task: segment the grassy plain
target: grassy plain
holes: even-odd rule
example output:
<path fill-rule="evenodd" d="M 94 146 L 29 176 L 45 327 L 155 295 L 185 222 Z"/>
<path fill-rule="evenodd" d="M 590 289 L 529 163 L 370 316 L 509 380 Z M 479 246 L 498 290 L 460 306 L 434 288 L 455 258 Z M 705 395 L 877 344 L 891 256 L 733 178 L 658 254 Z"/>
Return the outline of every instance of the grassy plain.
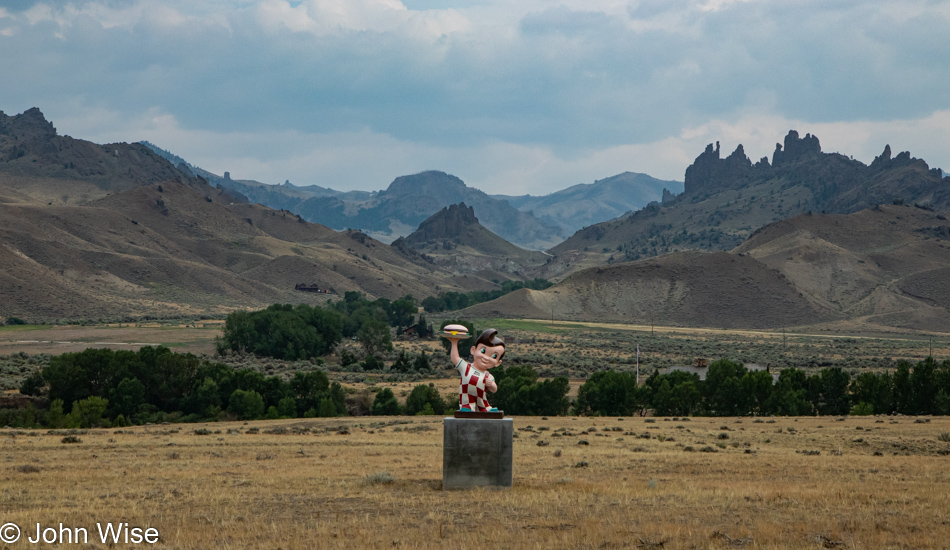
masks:
<path fill-rule="evenodd" d="M 894 332 L 874 334 L 853 334 L 822 331 L 767 331 L 729 330 L 537 320 L 475 319 L 477 329 L 497 327 L 509 343 L 505 365 L 529 365 L 543 376 L 565 376 L 572 380 L 572 396 L 588 374 L 605 368 L 630 371 L 636 369 L 636 351 L 639 346 L 641 374 L 647 376 L 656 368 L 693 363 L 697 357 L 712 361 L 722 358 L 766 365 L 774 369 L 793 367 L 811 370 L 837 365 L 855 374 L 865 370 L 892 369 L 900 359 L 918 362 L 932 353 L 939 361 L 950 356 L 950 335 L 941 333 Z M 17 388 L 32 371 L 48 363 L 50 355 L 81 351 L 89 347 L 136 350 L 143 345 L 165 345 L 176 351 L 212 356 L 215 352 L 214 339 L 222 334 L 223 322 L 211 320 L 186 323 L 148 323 L 89 326 L 22 326 L 0 327 L 0 390 Z M 339 357 L 326 357 L 331 378 L 356 389 L 384 382 L 399 385 L 397 396 L 406 395 L 412 386 L 423 380 L 416 376 L 400 377 L 382 373 L 364 373 L 360 369 L 339 367 Z M 291 376 L 296 370 L 317 368 L 309 362 L 290 362 L 250 356 L 219 358 L 237 368 L 255 368 L 268 375 Z M 395 352 L 383 360 L 391 364 L 400 350 L 416 353 L 425 351 L 432 357 L 436 372 L 453 379 L 455 375 L 438 340 L 395 341 Z M 354 340 L 345 343 L 359 356 L 360 348 Z"/>
<path fill-rule="evenodd" d="M 57 354 L 82 351 L 91 347 L 130 350 L 134 351 L 145 345 L 163 345 L 184 353 L 211 354 L 215 352 L 214 339 L 222 334 L 224 321 L 205 320 L 191 323 L 128 323 L 85 326 L 73 325 L 60 326 L 38 325 L 27 325 L 0 327 L 0 355 L 8 355 L 12 353 L 43 354 Z"/>
<path fill-rule="evenodd" d="M 950 533 L 950 418 L 867 417 L 835 418 L 637 418 L 515 417 L 514 487 L 504 490 L 441 491 L 441 417 L 364 417 L 135 427 L 77 433 L 80 443 L 63 443 L 64 432 L 0 430 L 0 523 L 12 522 L 35 534 L 36 524 L 87 528 L 90 548 L 102 548 L 94 524 L 109 521 L 159 529 L 161 539 L 156 548 L 543 548 L 947 548 Z M 1 548 L 30 548 L 22 541 Z"/>

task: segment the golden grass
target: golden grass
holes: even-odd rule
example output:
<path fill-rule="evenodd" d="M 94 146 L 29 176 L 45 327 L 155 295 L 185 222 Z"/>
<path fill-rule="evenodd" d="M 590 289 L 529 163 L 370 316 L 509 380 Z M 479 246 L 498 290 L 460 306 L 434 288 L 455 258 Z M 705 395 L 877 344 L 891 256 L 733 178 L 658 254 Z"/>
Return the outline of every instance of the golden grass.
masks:
<path fill-rule="evenodd" d="M 223 334 L 223 321 L 205 320 L 188 325 L 184 324 L 173 325 L 153 323 L 100 325 L 92 326 L 40 326 L 4 327 L 0 332 L 0 355 L 22 352 L 33 354 L 47 353 L 54 354 L 83 351 L 88 348 L 105 348 L 136 351 L 143 345 L 165 345 L 183 353 L 211 354 L 215 352 L 214 338 Z"/>
<path fill-rule="evenodd" d="M 950 432 L 950 418 L 934 418 L 926 424 L 904 417 L 733 419 L 556 418 L 516 417 L 514 488 L 441 491 L 442 417 L 364 417 L 142 427 L 88 431 L 79 444 L 63 444 L 63 434 L 6 430 L 0 433 L 0 523 L 13 522 L 35 533 L 35 523 L 88 528 L 92 548 L 102 548 L 95 534 L 95 522 L 121 521 L 160 529 L 160 548 L 558 548 L 668 548 L 946 548 L 950 539 L 950 455 L 950 443 L 939 440 L 941 433 Z M 218 433 L 195 435 L 202 428 Z M 285 434 L 266 433 L 281 427 Z M 21 541 L 10 548 L 30 546 Z"/>

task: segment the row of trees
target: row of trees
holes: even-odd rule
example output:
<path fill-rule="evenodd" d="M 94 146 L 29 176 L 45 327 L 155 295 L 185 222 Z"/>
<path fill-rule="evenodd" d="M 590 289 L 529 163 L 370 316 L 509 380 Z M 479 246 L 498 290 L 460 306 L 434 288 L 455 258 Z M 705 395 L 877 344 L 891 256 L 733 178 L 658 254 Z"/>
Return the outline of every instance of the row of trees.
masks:
<path fill-rule="evenodd" d="M 51 403 L 48 410 L 0 410 L 0 421 L 5 425 L 26 426 L 43 425 L 54 428 L 66 428 L 153 423 L 167 421 L 195 422 L 230 418 L 244 420 L 264 418 L 335 416 L 347 414 L 346 393 L 339 383 L 330 381 L 323 371 L 296 372 L 290 380 L 202 360 L 191 354 L 174 353 L 167 348 L 145 346 L 137 352 L 94 349 L 52 357 L 48 366 L 28 377 L 21 387 L 22 394 L 47 397 Z M 571 406 L 566 397 L 570 385 L 566 378 L 540 380 L 536 371 L 523 365 L 492 370 L 499 389 L 491 400 L 494 405 L 514 415 L 565 415 Z M 456 407 L 455 395 L 445 400 L 432 384 L 415 386 L 402 406 L 389 387 L 377 392 L 369 412 L 379 415 L 445 414 Z M 430 368 L 427 355 L 422 354 L 413 359 L 403 353 L 393 367 L 423 371 Z"/>
<path fill-rule="evenodd" d="M 454 292 L 444 292 L 435 297 L 426 297 L 421 304 L 425 311 L 431 313 L 463 309 L 470 306 L 495 299 L 513 291 L 525 288 L 536 290 L 543 290 L 554 284 L 542 277 L 527 281 L 515 281 L 509 280 L 501 283 L 501 289 L 486 291 L 471 291 L 466 293 Z"/>
<path fill-rule="evenodd" d="M 950 415 L 950 360 L 939 363 L 929 358 L 914 365 L 906 361 L 900 362 L 894 372 L 865 372 L 853 377 L 839 367 L 826 368 L 811 376 L 799 369 L 783 369 L 774 383 L 771 373 L 763 371 L 749 371 L 740 363 L 724 360 L 712 363 L 708 368 L 705 380 L 700 380 L 697 374 L 683 372 L 651 375 L 643 386 L 638 386 L 634 374 L 627 372 L 603 371 L 593 374 L 580 389 L 574 408 L 575 414 L 626 415 L 642 413 L 651 408 L 657 416 L 686 415 L 726 416 L 763 415 L 835 415 L 856 414 Z"/>
<path fill-rule="evenodd" d="M 173 353 L 168 348 L 144 346 L 138 352 L 92 349 L 53 357 L 48 366 L 28 378 L 21 387 L 21 393 L 29 395 L 46 395 L 51 403 L 50 412 L 59 409 L 67 417 L 62 422 L 69 426 L 69 415 L 93 406 L 102 413 L 97 418 L 105 418 L 122 425 L 176 420 L 187 421 L 216 420 L 228 414 L 239 419 L 270 417 L 336 416 L 346 414 L 345 393 L 340 383 L 330 381 L 323 371 L 297 372 L 288 382 L 276 376 L 267 377 L 251 369 L 234 369 L 227 365 L 201 360 L 194 355 Z M 87 414 L 81 425 L 89 427 L 91 415 Z"/>
<path fill-rule="evenodd" d="M 415 317 L 418 307 L 414 298 L 409 295 L 394 301 L 382 298 L 372 301 L 366 300 L 360 292 L 346 292 L 343 299 L 323 308 L 319 306 L 276 304 L 263 310 L 232 312 L 227 316 L 223 336 L 218 342 L 219 355 L 231 351 L 288 360 L 298 360 L 327 355 L 345 338 L 356 338 L 370 356 L 392 351 L 392 327 L 399 331 L 413 325 L 420 336 L 431 336 L 431 329 L 424 316 Z"/>

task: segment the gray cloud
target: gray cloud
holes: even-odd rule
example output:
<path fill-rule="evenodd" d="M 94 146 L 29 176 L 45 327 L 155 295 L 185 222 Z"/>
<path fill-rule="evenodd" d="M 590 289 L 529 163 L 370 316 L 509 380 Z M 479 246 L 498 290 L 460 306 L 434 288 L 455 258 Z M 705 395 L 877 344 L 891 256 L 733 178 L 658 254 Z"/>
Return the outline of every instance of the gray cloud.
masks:
<path fill-rule="evenodd" d="M 456 3 L 456 10 L 436 9 L 444 3 L 379 0 L 352 0 L 341 15 L 322 8 L 322 0 L 289 3 L 278 0 L 231 2 L 111 2 L 90 0 L 67 3 L 8 2 L 0 13 L 0 74 L 17 76 L 0 79 L 0 108 L 9 113 L 39 105 L 50 118 L 88 124 L 67 129 L 77 137 L 92 126 L 79 111 L 114 113 L 116 128 L 94 128 L 101 135 L 113 135 L 128 127 L 120 122 L 156 113 L 173 117 L 178 131 L 267 136 L 276 133 L 319 136 L 367 133 L 404 143 L 405 151 L 453 151 L 452 158 L 505 143 L 544 149 L 565 162 L 618 147 L 659 143 L 716 120 L 738 126 L 753 113 L 810 124 L 922 119 L 950 107 L 950 41 L 944 39 L 950 13 L 946 3 L 804 2 L 643 0 L 618 8 L 611 2 L 497 3 L 487 0 Z M 662 174 L 683 173 L 681 165 Z M 148 137 L 128 134 L 126 142 Z"/>

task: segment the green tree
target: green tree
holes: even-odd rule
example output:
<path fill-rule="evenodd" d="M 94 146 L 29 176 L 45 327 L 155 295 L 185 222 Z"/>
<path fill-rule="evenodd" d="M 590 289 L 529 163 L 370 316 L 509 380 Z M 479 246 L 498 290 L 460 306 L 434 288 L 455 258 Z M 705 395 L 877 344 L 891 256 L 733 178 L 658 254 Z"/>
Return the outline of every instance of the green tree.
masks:
<path fill-rule="evenodd" d="M 329 392 L 330 384 L 328 377 L 323 371 L 311 371 L 306 373 L 296 372 L 290 382 L 291 389 L 297 401 L 296 409 L 306 411 L 310 409 L 317 410 L 323 397 Z"/>
<path fill-rule="evenodd" d="M 296 405 L 296 399 L 290 395 L 281 399 L 277 407 L 278 412 L 280 417 L 293 418 L 297 418 Z"/>
<path fill-rule="evenodd" d="M 60 399 L 56 399 L 50 403 L 50 407 L 47 413 L 46 420 L 48 427 L 53 429 L 62 428 L 65 426 L 65 417 L 63 407 L 63 401 Z"/>
<path fill-rule="evenodd" d="M 770 406 L 773 389 L 773 379 L 771 374 L 767 371 L 749 371 L 743 377 L 740 384 L 742 393 L 747 397 L 748 412 L 758 415 L 765 415 L 770 413 Z"/>
<path fill-rule="evenodd" d="M 410 294 L 403 297 L 392 302 L 389 314 L 389 322 L 392 327 L 407 327 L 413 324 L 418 307 L 414 298 Z"/>
<path fill-rule="evenodd" d="M 408 373 L 412 368 L 412 363 L 410 360 L 409 356 L 406 352 L 401 350 L 398 355 L 396 360 L 391 367 L 391 371 L 402 373 Z"/>
<path fill-rule="evenodd" d="M 388 415 L 398 415 L 400 412 L 400 407 L 398 401 L 390 388 L 384 388 L 377 393 L 372 407 L 373 415 L 379 416 Z"/>
<path fill-rule="evenodd" d="M 911 382 L 911 366 L 908 361 L 902 360 L 898 364 L 892 378 L 893 403 L 892 408 L 893 411 L 901 414 L 911 414 L 916 409 Z"/>
<path fill-rule="evenodd" d="M 737 416 L 748 413 L 748 397 L 742 390 L 740 381 L 747 374 L 747 370 L 742 363 L 722 359 L 709 365 L 702 391 L 708 413 L 714 416 Z"/>
<path fill-rule="evenodd" d="M 562 377 L 540 380 L 536 371 L 529 367 L 517 365 L 505 368 L 494 368 L 492 372 L 499 390 L 491 397 L 492 405 L 511 414 L 522 415 L 547 415 L 552 416 L 566 414 L 570 406 L 566 395 L 569 389 L 569 381 Z"/>
<path fill-rule="evenodd" d="M 917 363 L 914 367 L 909 380 L 911 390 L 912 414 L 925 415 L 934 414 L 936 396 L 938 391 L 936 373 L 937 365 L 932 356 Z"/>
<path fill-rule="evenodd" d="M 108 400 L 97 396 L 90 396 L 73 404 L 71 415 L 81 428 L 90 428 L 102 426 L 108 422 L 102 418 L 108 407 Z"/>
<path fill-rule="evenodd" d="M 334 404 L 332 399 L 328 396 L 321 399 L 317 413 L 319 417 L 334 417 L 338 415 L 336 406 Z"/>
<path fill-rule="evenodd" d="M 109 401 L 112 405 L 112 416 L 122 415 L 127 418 L 130 418 L 139 411 L 140 407 L 146 403 L 145 394 L 146 390 L 144 384 L 136 378 L 124 378 L 121 382 L 110 391 L 110 397 Z"/>
<path fill-rule="evenodd" d="M 38 396 L 42 394 L 45 387 L 46 383 L 40 371 L 35 371 L 26 378 L 22 383 L 19 390 L 22 395 Z"/>
<path fill-rule="evenodd" d="M 261 418 L 265 411 L 263 398 L 258 392 L 251 390 L 245 390 L 237 389 L 230 395 L 228 410 L 233 414 L 237 415 L 239 420 L 253 420 Z"/>
<path fill-rule="evenodd" d="M 597 371 L 580 387 L 575 406 L 575 414 L 584 415 L 588 414 L 610 416 L 627 416 L 633 413 L 637 408 L 638 391 L 635 374 L 627 372 L 605 371 Z"/>
<path fill-rule="evenodd" d="M 807 397 L 808 393 L 808 377 L 804 372 L 798 369 L 785 369 L 780 372 L 778 380 L 773 389 L 772 402 L 769 408 L 774 414 L 792 416 L 800 416 L 812 414 L 812 406 Z"/>
<path fill-rule="evenodd" d="M 701 382 L 697 374 L 678 371 L 675 371 L 662 375 L 656 372 L 647 379 L 645 387 L 640 389 L 646 394 L 646 398 L 653 407 L 656 416 L 686 416 L 694 414 L 700 410 L 702 405 L 702 398 L 700 390 Z"/>
<path fill-rule="evenodd" d="M 817 375 L 809 378 L 809 396 L 816 411 L 820 415 L 847 415 L 850 410 L 850 401 L 848 391 L 851 379 L 850 375 L 838 366 L 824 369 Z"/>
<path fill-rule="evenodd" d="M 865 403 L 870 407 L 874 414 L 888 414 L 892 413 L 893 397 L 891 374 L 885 373 L 861 372 L 852 382 L 849 388 L 852 403 Z"/>
<path fill-rule="evenodd" d="M 422 384 L 414 387 L 407 398 L 405 408 L 405 414 L 410 415 L 415 415 L 421 412 L 428 406 L 433 412 L 433 414 L 443 414 L 446 407 L 444 402 L 437 389 L 428 385 Z"/>
<path fill-rule="evenodd" d="M 390 331 L 390 327 L 383 322 L 375 319 L 371 319 L 364 323 L 361 328 L 357 331 L 356 338 L 366 351 L 367 355 L 376 355 L 385 353 L 392 350 L 392 343 Z"/>
<path fill-rule="evenodd" d="M 935 414 L 946 415 L 950 415 L 950 359 L 943 361 L 936 370 L 935 377 L 936 393 L 935 398 Z"/>
<path fill-rule="evenodd" d="M 428 356 L 424 350 L 420 354 L 416 356 L 413 362 L 413 370 L 418 373 L 424 373 L 428 372 L 431 368 L 430 360 Z"/>

